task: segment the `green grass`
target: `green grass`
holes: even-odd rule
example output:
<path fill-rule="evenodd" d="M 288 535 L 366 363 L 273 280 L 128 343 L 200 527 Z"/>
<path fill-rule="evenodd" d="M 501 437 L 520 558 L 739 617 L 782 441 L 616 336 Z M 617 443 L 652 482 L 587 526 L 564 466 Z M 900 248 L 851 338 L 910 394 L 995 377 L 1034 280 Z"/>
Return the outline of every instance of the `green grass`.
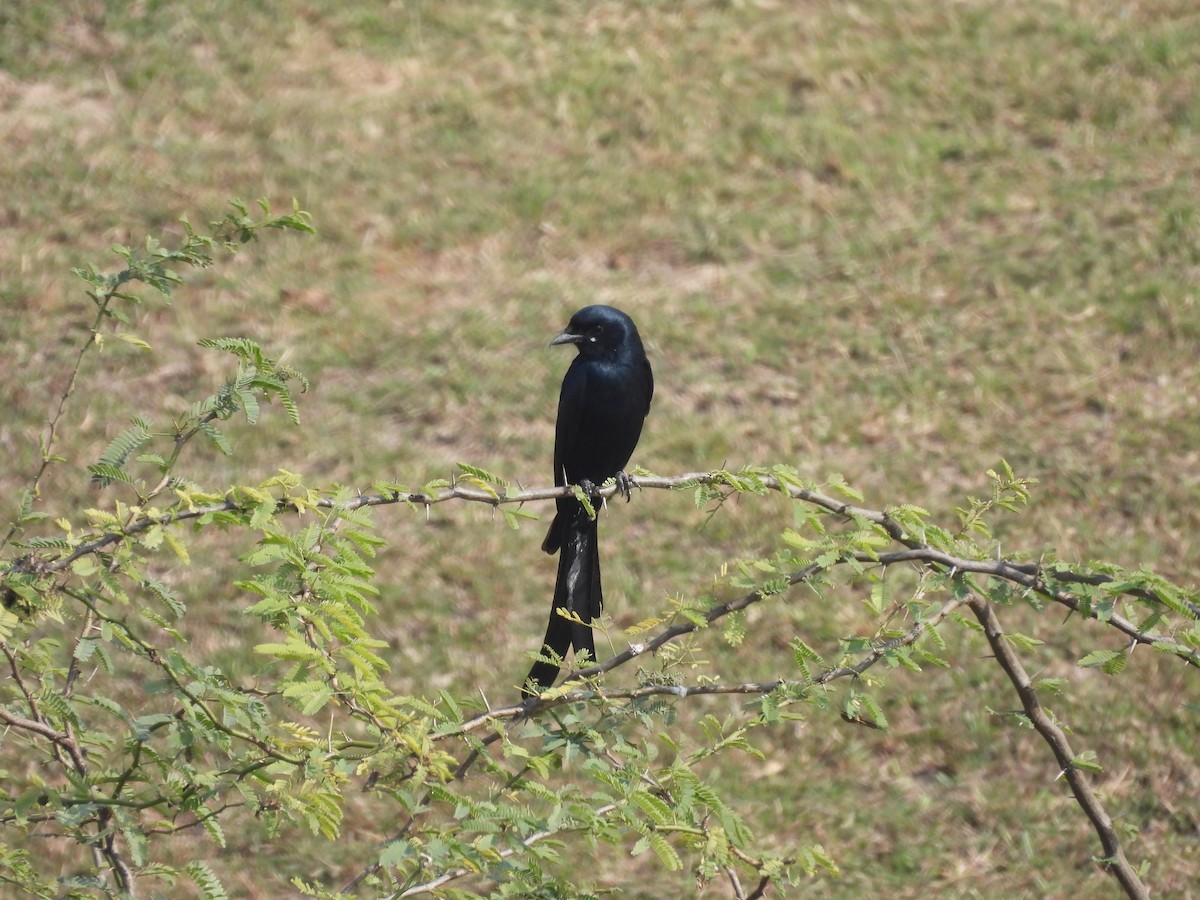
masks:
<path fill-rule="evenodd" d="M 189 473 L 210 484 L 292 468 L 318 484 L 423 483 L 465 460 L 529 484 L 548 482 L 557 384 L 569 356 L 545 346 L 577 306 L 608 301 L 633 314 L 649 344 L 659 392 L 635 461 L 659 473 L 782 461 L 817 479 L 839 471 L 875 505 L 917 502 L 947 521 L 1000 456 L 1043 482 L 1027 515 L 1001 524 L 1002 549 L 1146 565 L 1193 585 L 1200 511 L 1197 339 L 1200 335 L 1199 15 L 1183 0 L 1133 7 L 1104 3 L 520 4 L 417 3 L 324 10 L 319 4 L 16 2 L 0 14 L 0 300 L 10 319 L 0 338 L 0 513 L 6 522 L 36 459 L 36 441 L 88 319 L 69 267 L 105 258 L 105 247 L 219 213 L 228 196 L 295 198 L 314 215 L 319 237 L 272 240 L 183 289 L 173 309 L 147 307 L 132 327 L 156 348 L 152 356 L 113 345 L 80 388 L 63 454 L 88 463 L 134 413 L 166 421 L 221 377 L 197 338 L 246 333 L 314 378 L 298 432 L 274 408 L 258 428 L 237 430 L 234 462 L 196 460 Z M 1038 740 L 985 712 L 1017 702 L 973 636 L 951 646 L 956 670 L 892 677 L 882 698 L 893 729 L 875 733 L 827 716 L 761 734 L 769 763 L 728 759 L 721 774 L 741 813 L 779 843 L 821 840 L 845 871 L 797 896 L 1042 896 L 1116 893 L 1086 861 L 1099 847 Z M 472 692 L 516 682 L 542 629 L 554 572 L 536 524 L 513 533 L 482 510 L 441 506 L 425 517 L 398 507 L 379 511 L 381 607 L 397 690 Z M 1154 861 L 1147 880 L 1163 896 L 1192 896 L 1200 871 L 1194 798 L 1199 790 L 1192 678 L 1144 652 L 1120 680 L 1075 668 L 1081 632 L 1113 647 L 1103 629 L 1060 629 L 1059 615 L 1007 609 L 1004 624 L 1048 641 L 1025 665 L 1071 679 L 1057 710 L 1107 767 L 1098 784 L 1113 812 L 1141 830 L 1128 853 Z M 779 500 L 744 499 L 703 528 L 689 498 L 643 493 L 603 524 L 613 638 L 674 596 L 706 589 L 722 560 L 768 552 L 790 516 Z M 794 632 L 825 651 L 871 621 L 856 595 L 842 591 L 820 602 L 800 593 L 753 611 L 747 643 L 732 651 L 711 634 L 697 641 L 718 672 L 741 679 L 780 673 Z M 247 821 L 221 853 L 196 840 L 236 897 L 277 896 L 276 872 L 343 880 L 362 863 L 297 831 L 295 854 L 280 858 Z M 244 598 L 214 592 L 246 547 L 230 537 L 184 574 L 197 646 L 234 661 L 262 636 L 237 612 Z M 665 884 L 648 859 L 601 855 L 594 879 L 641 897 L 637 883 Z M 51 470 L 46 508 L 96 502 L 74 468 Z M 349 811 L 344 844 L 364 847 L 380 827 L 366 808 Z M 682 721 L 728 707 L 705 700 L 681 709 Z M 684 874 L 669 892 L 695 890 Z"/>

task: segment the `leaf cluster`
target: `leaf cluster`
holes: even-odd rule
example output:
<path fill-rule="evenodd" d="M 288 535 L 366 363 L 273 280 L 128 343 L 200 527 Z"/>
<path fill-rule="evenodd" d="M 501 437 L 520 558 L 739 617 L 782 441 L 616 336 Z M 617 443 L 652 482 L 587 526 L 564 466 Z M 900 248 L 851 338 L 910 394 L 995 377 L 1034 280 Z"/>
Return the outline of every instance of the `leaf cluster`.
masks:
<path fill-rule="evenodd" d="M 880 687 L 892 672 L 919 674 L 955 665 L 946 632 L 956 628 L 985 636 L 1023 703 L 1012 720 L 1042 733 L 1090 816 L 1099 807 L 1079 778 L 1102 767 L 1095 751 L 1071 749 L 1038 697 L 1060 698 L 1063 679 L 1024 677 L 1017 656 L 1039 654 L 1042 638 L 998 628 L 995 609 L 1063 605 L 1074 619 L 1100 622 L 1112 638 L 1078 660 L 1115 677 L 1127 671 L 1131 648 L 1141 643 L 1200 670 L 1200 606 L 1195 595 L 1150 572 L 1103 563 L 1072 565 L 1045 552 L 1001 558 L 992 539 L 994 518 L 1022 511 L 1035 484 L 1002 462 L 987 473 L 987 492 L 964 503 L 952 528 L 914 504 L 875 510 L 838 474 L 813 484 L 785 465 L 716 470 L 666 478 L 639 471 L 636 485 L 687 490 L 707 517 L 736 497 L 785 497 L 787 522 L 770 554 L 728 561 L 699 596 L 672 596 L 633 630 L 637 642 L 531 701 L 497 708 L 445 692 L 416 697 L 393 689 L 393 661 L 379 628 L 375 557 L 385 543 L 374 531 L 375 508 L 404 504 L 416 510 L 451 500 L 486 503 L 516 529 L 530 515 L 523 504 L 573 493 L 589 505 L 615 486 L 520 490 L 485 468 L 460 461 L 453 476 L 417 488 L 377 482 L 375 494 L 308 484 L 301 474 L 281 470 L 253 482 L 204 487 L 185 471 L 192 452 L 236 452 L 220 424 L 238 416 L 257 426 L 263 403 L 278 401 L 295 425 L 305 378 L 247 337 L 219 337 L 200 344 L 233 357 L 226 381 L 163 425 L 136 414 L 95 460 L 78 466 L 103 490 L 93 508 L 42 510 L 41 476 L 51 463 L 65 403 L 42 444 L 43 461 L 0 548 L 0 651 L 8 676 L 0 685 L 1 749 L 23 760 L 22 772 L 0 771 L 0 880 L 36 895 L 122 896 L 144 882 L 165 893 L 186 882 L 206 898 L 226 895 L 219 873 L 203 858 L 179 859 L 171 838 L 197 830 L 222 849 L 230 823 L 255 830 L 279 853 L 299 829 L 339 845 L 359 869 L 351 882 L 333 885 L 316 873 L 291 882 L 306 895 L 592 896 L 601 888 L 575 862 L 583 847 L 651 856 L 665 873 L 687 870 L 698 886 L 753 877 L 760 888 L 840 875 L 839 865 L 818 842 L 781 848 L 738 802 L 715 787 L 714 769 L 727 761 L 751 773 L 765 762 L 760 735 L 796 721 L 889 728 Z M 109 335 L 147 349 L 125 330 L 136 284 L 169 299 L 188 267 L 202 267 L 267 228 L 311 231 L 306 213 L 251 219 L 242 204 L 204 235 L 188 227 L 180 248 L 116 249 L 125 267 L 112 274 L 80 269 L 98 316 L 79 357 Z M 833 639 L 791 628 L 789 662 L 769 681 L 747 681 L 713 663 L 704 646 L 710 634 L 734 648 L 752 644 L 758 624 L 746 613 L 816 600 L 835 602 L 846 593 L 864 606 L 871 629 Z M 177 577 L 220 531 L 243 541 L 242 569 L 223 594 L 232 628 L 252 635 L 252 660 L 233 665 L 219 653 L 197 649 L 188 602 Z M 382 839 L 349 843 L 342 832 L 348 805 L 370 803 Z M 33 836 L 72 857 L 78 874 L 56 883 L 28 847 Z M 1128 885 L 1138 877 L 1112 849 L 1115 832 L 1096 826 L 1110 863 Z M 695 699 L 716 694 L 739 698 L 718 717 Z"/>

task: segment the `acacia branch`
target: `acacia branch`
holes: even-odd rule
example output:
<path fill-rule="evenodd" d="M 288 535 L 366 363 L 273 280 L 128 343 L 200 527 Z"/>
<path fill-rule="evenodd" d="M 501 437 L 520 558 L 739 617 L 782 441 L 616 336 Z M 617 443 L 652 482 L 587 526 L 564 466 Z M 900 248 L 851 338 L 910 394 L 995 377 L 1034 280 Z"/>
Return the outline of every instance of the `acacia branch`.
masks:
<path fill-rule="evenodd" d="M 646 643 L 636 643 L 602 663 L 568 674 L 566 685 L 526 702 L 488 711 L 434 736 L 434 740 L 463 735 L 504 719 L 513 720 L 563 704 L 591 700 L 633 700 L 654 695 L 693 696 L 709 694 L 767 694 L 780 688 L 803 689 L 840 678 L 860 675 L 894 650 L 911 644 L 970 598 L 970 594 L 955 596 L 932 616 L 916 623 L 906 633 L 878 643 L 856 663 L 826 670 L 811 680 L 699 685 L 648 685 L 628 690 L 605 691 L 589 681 L 769 597 L 787 590 L 835 567 L 853 563 L 857 568 L 909 563 L 951 578 L 975 575 L 1002 581 L 1115 627 L 1133 642 L 1155 646 L 1200 669 L 1200 653 L 1166 635 L 1147 631 L 1116 613 L 1100 615 L 1089 601 L 1060 588 L 1064 584 L 1099 586 L 1117 582 L 1106 574 L 1080 574 L 1064 568 L 1043 568 L 1040 564 L 959 556 L 936 548 L 911 535 L 889 512 L 861 507 L 769 475 L 755 475 L 753 487 L 726 472 L 694 473 L 671 476 L 634 476 L 630 483 L 642 489 L 671 489 L 708 486 L 727 490 L 718 500 L 739 491 L 776 491 L 836 516 L 874 525 L 902 548 L 888 552 L 844 551 L 841 556 L 804 565 L 768 591 L 756 590 L 669 624 Z M 341 497 L 285 496 L 275 501 L 276 513 L 323 509 L 338 512 L 403 503 L 426 508 L 456 500 L 498 506 L 550 500 L 575 494 L 572 486 L 509 490 L 508 486 L 490 486 L 473 476 L 438 490 L 407 492 L 399 490 L 359 495 L 348 500 Z M 222 513 L 250 514 L 259 507 L 259 500 L 244 500 L 232 491 L 223 502 L 190 507 L 184 499 L 162 515 L 138 518 L 115 530 L 89 538 L 56 559 L 50 551 L 15 565 L 13 571 L 46 575 L 62 571 L 82 557 L 103 552 L 150 529 Z M 1165 604 L 1157 592 L 1141 586 L 1117 585 L 1111 593 Z M 272 757 L 292 762 L 287 755 L 242 732 L 221 728 L 236 738 L 248 740 Z M 222 726 L 202 702 L 176 683 L 176 687 L 217 726 Z M 162 665 L 153 647 L 133 638 L 151 662 Z M 473 752 L 461 765 L 454 778 L 464 777 L 479 753 Z M 619 489 L 612 483 L 596 492 L 597 499 L 611 498 Z M 88 598 L 65 588 L 100 618 L 105 618 Z M 498 731 L 481 740 L 487 745 L 500 737 Z M 1185 601 L 1185 609 L 1195 611 L 1195 604 Z"/>
<path fill-rule="evenodd" d="M 84 756 L 78 745 L 68 733 L 61 732 L 42 722 L 33 720 L 10 712 L 0 706 L 0 722 L 9 727 L 39 735 L 67 752 L 70 757 L 73 767 L 79 775 L 86 776 L 87 768 Z"/>
<path fill-rule="evenodd" d="M 41 462 L 31 481 L 28 492 L 33 501 L 39 499 L 41 481 L 50 465 L 57 459 L 53 452 L 59 427 L 74 391 L 86 355 L 95 342 L 104 319 L 109 315 L 108 308 L 120 288 L 134 276 L 128 268 L 115 276 L 114 284 L 101 296 L 93 295 L 97 305 L 97 313 L 87 336 L 80 347 L 66 385 L 59 399 L 57 409 L 48 421 L 40 444 Z M 0 543 L 0 550 L 6 547 L 21 527 L 19 520 L 13 520 Z"/>
<path fill-rule="evenodd" d="M 956 574 L 978 574 L 1013 583 L 1082 612 L 1078 600 L 1046 587 L 1036 575 L 1031 575 L 1003 560 L 977 560 L 956 556 L 928 547 L 917 547 L 891 553 L 873 554 L 855 553 L 824 566 L 812 564 L 788 576 L 788 588 L 809 580 L 819 573 L 853 559 L 857 562 L 886 566 L 904 562 L 923 564 Z M 601 698 L 630 699 L 653 695 L 686 696 L 727 693 L 767 693 L 789 683 L 785 681 L 735 685 L 712 684 L 690 686 L 670 685 L 650 685 L 624 691 L 603 691 L 589 688 L 553 689 L 534 699 L 485 712 L 465 722 L 457 729 L 438 736 L 443 738 L 477 729 L 492 720 L 530 714 L 563 704 Z M 604 662 L 568 673 L 563 686 L 577 680 L 587 681 L 626 664 L 635 658 L 656 651 L 664 645 L 701 629 L 730 614 L 744 609 L 768 596 L 759 591 L 753 591 L 705 611 L 703 624 L 686 621 L 667 627 L 647 643 L 634 643 Z M 908 633 L 881 643 L 856 664 L 829 670 L 813 680 L 814 684 L 824 684 L 837 678 L 859 675 L 893 649 L 913 643 L 930 628 L 938 624 L 965 601 L 964 597 L 951 599 L 930 619 L 916 623 Z M 1108 622 L 1139 643 L 1149 644 L 1175 654 L 1190 665 L 1200 668 L 1200 654 L 1160 634 L 1140 631 L 1134 624 L 1114 614 Z"/>
<path fill-rule="evenodd" d="M 217 817 L 229 809 L 248 806 L 245 802 L 239 801 L 224 804 L 217 808 L 212 810 L 201 816 L 197 816 L 191 821 L 181 824 L 171 823 L 170 828 L 160 827 L 156 825 L 145 828 L 144 833 L 149 834 L 171 835 L 203 825 L 207 821 Z"/>
<path fill-rule="evenodd" d="M 1114 576 L 1098 573 L 1078 573 L 1060 566 L 1045 570 L 1037 563 L 962 558 L 936 549 L 909 534 L 887 511 L 862 507 L 766 474 L 756 479 L 767 489 L 815 506 L 834 515 L 855 518 L 875 525 L 908 550 L 878 556 L 878 560 L 925 562 L 993 576 L 1015 583 L 1071 610 L 1094 619 L 1102 618 L 1071 593 L 1050 587 L 1045 579 L 1096 586 L 1116 583 Z M 277 514 L 312 507 L 349 512 L 360 508 L 401 504 L 425 508 L 452 501 L 476 502 L 495 507 L 574 496 L 574 486 L 509 489 L 507 485 L 480 487 L 462 479 L 441 490 L 361 494 L 347 501 L 326 496 L 311 503 L 308 498 L 281 497 L 276 504 Z M 62 558 L 24 562 L 13 570 L 48 574 L 62 571 L 80 558 L 106 550 L 153 527 L 164 526 L 221 513 L 252 513 L 260 503 L 256 500 L 241 501 L 231 497 L 220 503 L 192 507 L 183 503 L 162 515 L 139 518 L 118 531 L 109 532 L 84 542 Z M 638 488 L 667 490 L 706 485 L 730 488 L 730 474 L 722 472 L 691 472 L 673 476 L 631 476 L 629 482 Z M 1114 613 L 1103 620 L 1138 643 L 1152 644 L 1178 656 L 1191 665 L 1200 667 L 1200 653 L 1161 635 L 1143 632 L 1136 624 Z M 1118 592 L 1160 604 L 1164 601 L 1152 590 L 1133 586 Z M 620 490 L 614 481 L 597 490 L 595 496 L 605 501 Z M 1200 619 L 1200 607 L 1186 600 L 1184 606 Z"/>
<path fill-rule="evenodd" d="M 532 699 L 488 711 L 464 722 L 457 729 L 437 734 L 436 741 L 473 731 L 495 720 L 522 717 L 562 705 L 593 700 L 635 700 L 653 696 L 687 697 L 713 695 L 765 695 L 782 688 L 802 689 L 826 684 L 841 678 L 859 676 L 895 649 L 913 644 L 931 628 L 935 627 L 967 600 L 963 598 L 952 598 L 932 616 L 914 624 L 905 634 L 883 641 L 856 664 L 829 669 L 808 681 L 781 679 L 762 682 L 685 684 L 651 684 L 627 689 L 605 690 L 593 687 L 572 687 L 573 683 L 592 679 L 648 652 L 653 652 L 669 641 L 700 629 L 693 623 L 682 623 L 661 633 L 647 645 L 635 644 L 603 663 L 567 674 L 564 686 Z M 710 622 L 764 598 L 755 592 L 714 608 Z M 796 576 L 814 574 L 807 569 Z M 485 744 L 498 737 L 498 733 L 485 740 Z M 795 577 L 794 585 L 807 577 Z"/>
<path fill-rule="evenodd" d="M 1064 731 L 1044 709 L 1037 697 L 1035 688 L 1016 654 L 1007 641 L 991 604 L 981 596 L 974 596 L 967 602 L 982 626 L 986 637 L 996 659 L 1017 691 L 1030 722 L 1051 749 L 1075 797 L 1092 823 L 1104 850 L 1103 864 L 1117 879 L 1128 896 L 1137 900 L 1149 900 L 1149 892 L 1128 860 L 1118 839 L 1111 819 L 1094 793 L 1084 773 L 1075 763 L 1077 756 L 1072 750 Z"/>
<path fill-rule="evenodd" d="M 875 555 L 855 554 L 857 561 L 869 563 L 876 561 L 884 565 L 900 562 L 915 562 L 936 565 L 950 571 L 979 574 L 1013 583 L 1084 616 L 1110 625 L 1125 634 L 1134 642 L 1153 646 L 1177 656 L 1189 665 L 1200 668 L 1200 653 L 1162 634 L 1144 631 L 1131 621 L 1115 613 L 1103 618 L 1094 610 L 1085 609 L 1078 599 L 1069 593 L 1053 589 L 1046 584 L 1042 572 L 1037 566 L 1014 563 L 1007 560 L 981 560 L 955 556 L 921 544 L 908 550 Z M 1087 577 L 1096 579 L 1095 584 L 1113 583 L 1116 579 L 1098 575 Z M 1055 569 L 1052 576 L 1060 581 L 1065 570 Z M 1141 598 L 1161 601 L 1152 592 L 1139 591 L 1150 596 Z"/>
<path fill-rule="evenodd" d="M 252 734 L 227 725 L 224 719 L 183 682 L 175 668 L 165 662 L 163 655 L 155 646 L 139 636 L 125 621 L 106 615 L 85 591 L 65 588 L 63 592 L 84 604 L 95 618 L 120 629 L 141 656 L 157 667 L 171 683 L 177 693 L 188 701 L 193 710 L 200 710 L 211 727 L 233 738 L 253 745 L 269 757 L 292 766 L 303 766 L 304 758 L 292 756 L 270 745 L 267 741 Z"/>
<path fill-rule="evenodd" d="M 92 853 L 98 869 L 106 862 L 113 874 L 118 888 L 125 896 L 135 897 L 133 876 L 126 862 L 117 848 L 115 836 L 109 828 L 112 812 L 106 808 L 101 808 L 94 817 L 97 833 L 94 841 L 90 842 Z M 26 718 L 0 707 L 0 722 L 9 727 L 41 736 L 50 742 L 56 749 L 60 748 L 69 755 L 71 767 L 81 779 L 86 779 L 89 772 L 84 752 L 80 747 L 69 724 L 65 731 L 59 731 L 44 722 Z"/>

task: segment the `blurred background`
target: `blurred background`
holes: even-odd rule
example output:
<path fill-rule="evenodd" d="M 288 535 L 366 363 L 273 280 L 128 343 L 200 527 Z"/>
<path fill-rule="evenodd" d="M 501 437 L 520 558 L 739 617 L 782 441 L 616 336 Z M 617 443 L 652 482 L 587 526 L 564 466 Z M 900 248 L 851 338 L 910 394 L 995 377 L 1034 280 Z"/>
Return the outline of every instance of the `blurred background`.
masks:
<path fill-rule="evenodd" d="M 129 326 L 154 352 L 110 344 L 87 364 L 60 452 L 73 464 L 52 469 L 42 494 L 54 515 L 100 502 L 81 471 L 136 414 L 163 426 L 225 377 L 227 360 L 195 345 L 201 337 L 247 335 L 312 378 L 297 430 L 275 406 L 256 428 L 233 428 L 236 457 L 212 459 L 195 447 L 184 471 L 207 486 L 259 481 L 286 467 L 315 485 L 423 484 L 468 461 L 528 486 L 549 484 L 557 387 L 572 352 L 546 346 L 579 306 L 602 301 L 633 315 L 649 347 L 658 392 L 634 462 L 658 474 L 785 462 L 816 481 L 839 472 L 875 507 L 915 502 L 948 526 L 1000 457 L 1041 482 L 1029 512 L 997 522 L 999 550 L 1146 566 L 1193 587 L 1200 519 L 1200 15 L 1192 1 L 547 3 L 8 2 L 0 13 L 0 512 L 7 522 L 37 463 L 37 439 L 63 388 L 92 312 L 71 266 L 120 267 L 108 245 L 180 235 L 179 214 L 198 224 L 223 215 L 230 196 L 310 210 L 318 236 L 271 236 L 181 287 L 171 308 L 149 301 Z M 1088 861 L 1100 848 L 1039 740 L 988 712 L 1018 705 L 973 634 L 951 635 L 952 670 L 892 675 L 880 699 L 892 728 L 878 733 L 822 717 L 759 734 L 768 761 L 723 759 L 732 801 L 768 843 L 823 842 L 845 877 L 813 883 L 812 896 L 1046 896 L 1116 890 Z M 524 673 L 545 625 L 555 562 L 540 552 L 541 523 L 513 532 L 483 509 L 446 504 L 426 515 L 400 507 L 378 511 L 380 615 L 398 690 L 503 695 Z M 1003 623 L 1045 641 L 1025 666 L 1070 680 L 1055 709 L 1106 768 L 1098 783 L 1112 813 L 1139 831 L 1127 852 L 1154 861 L 1147 880 L 1165 896 L 1192 896 L 1200 879 L 1200 824 L 1194 676 L 1142 652 L 1120 680 L 1074 665 L 1088 650 L 1117 646 L 1103 630 L 1060 629 L 1062 614 L 1013 608 Z M 706 523 L 689 495 L 647 491 L 614 508 L 601 527 L 612 640 L 677 597 L 708 591 L 723 560 L 771 554 L 792 513 L 780 498 L 745 498 Z M 695 652 L 730 680 L 787 675 L 793 635 L 833 657 L 838 639 L 873 628 L 861 595 L 779 597 L 754 609 L 740 648 L 704 634 Z M 233 533 L 182 569 L 163 567 L 190 599 L 194 652 L 235 662 L 264 637 L 226 586 L 246 536 Z M 295 857 L 249 858 L 263 838 L 250 822 L 219 852 L 195 840 L 236 896 L 264 897 L 265 872 L 337 880 L 362 866 L 332 845 L 300 835 Z M 637 896 L 690 895 L 689 877 L 667 889 L 650 861 L 616 852 L 595 861 L 597 883 Z M 712 698 L 681 709 L 681 729 L 705 711 L 722 715 L 737 702 Z M 346 839 L 368 847 L 374 823 L 350 811 Z"/>

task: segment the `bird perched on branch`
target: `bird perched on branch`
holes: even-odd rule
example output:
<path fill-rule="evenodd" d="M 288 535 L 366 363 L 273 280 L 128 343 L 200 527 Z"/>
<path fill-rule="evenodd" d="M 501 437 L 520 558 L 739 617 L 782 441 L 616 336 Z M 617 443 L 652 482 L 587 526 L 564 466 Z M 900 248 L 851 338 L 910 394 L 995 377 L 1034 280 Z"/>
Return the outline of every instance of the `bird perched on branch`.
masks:
<path fill-rule="evenodd" d="M 614 477 L 629 500 L 629 482 L 623 470 L 636 447 L 653 397 L 653 374 L 637 329 L 630 316 L 610 306 L 594 305 L 580 309 L 550 345 L 574 344 L 578 351 L 563 380 L 558 405 L 554 458 L 555 485 L 579 485 L 590 495 L 607 480 Z M 560 666 L 551 660 L 562 659 L 573 646 L 576 657 L 585 652 L 593 662 L 596 658 L 591 622 L 599 616 L 603 602 L 597 538 L 597 522 L 575 496 L 557 499 L 557 511 L 542 546 L 545 553 L 560 553 L 552 607 L 541 654 L 548 659 L 536 661 L 526 678 L 523 690 L 528 696 L 553 685 Z M 579 624 L 559 615 L 559 609 L 579 617 Z"/>

